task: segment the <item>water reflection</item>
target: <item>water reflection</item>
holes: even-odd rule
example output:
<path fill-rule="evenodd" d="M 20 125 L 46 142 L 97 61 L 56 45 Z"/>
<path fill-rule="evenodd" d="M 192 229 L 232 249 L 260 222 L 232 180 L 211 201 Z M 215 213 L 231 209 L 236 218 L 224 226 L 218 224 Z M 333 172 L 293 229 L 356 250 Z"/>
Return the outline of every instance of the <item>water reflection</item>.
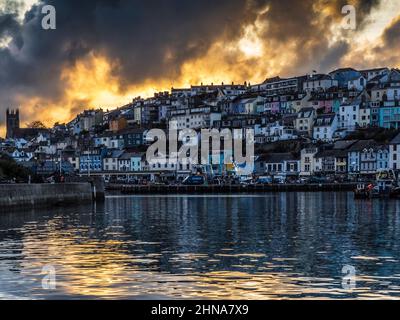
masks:
<path fill-rule="evenodd" d="M 388 298 L 400 296 L 399 235 L 400 201 L 354 201 L 350 193 L 281 193 L 283 194 L 218 196 L 161 196 L 109 197 L 104 205 L 9 213 L 0 216 L 0 298 L 96 298 L 238 298 L 242 299 L 305 298 Z M 357 273 L 357 287 L 351 292 L 342 289 L 342 268 L 345 264 L 355 266 Z M 42 269 L 46 264 L 56 267 L 57 289 L 52 291 L 41 289 Z"/>

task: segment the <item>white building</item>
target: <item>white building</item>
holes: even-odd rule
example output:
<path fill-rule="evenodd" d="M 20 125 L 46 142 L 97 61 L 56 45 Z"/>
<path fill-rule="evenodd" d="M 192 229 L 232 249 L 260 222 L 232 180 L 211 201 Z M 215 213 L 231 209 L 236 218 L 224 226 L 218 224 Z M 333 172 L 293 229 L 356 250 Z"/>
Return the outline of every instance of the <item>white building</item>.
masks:
<path fill-rule="evenodd" d="M 338 81 L 333 79 L 331 76 L 322 74 L 318 74 L 316 75 L 311 75 L 303 84 L 303 90 L 307 92 L 321 91 L 325 91 L 333 87 L 338 87 Z"/>
<path fill-rule="evenodd" d="M 131 154 L 127 152 L 125 152 L 119 156 L 118 161 L 118 171 L 121 172 L 128 172 L 132 171 L 131 168 Z"/>
<path fill-rule="evenodd" d="M 118 171 L 119 169 L 119 165 L 118 161 L 119 157 L 123 154 L 123 151 L 119 150 L 112 150 L 114 151 L 109 151 L 103 160 L 103 167 L 104 171 Z"/>
<path fill-rule="evenodd" d="M 400 134 L 399 134 L 390 142 L 389 149 L 389 168 L 395 170 L 400 170 Z"/>
<path fill-rule="evenodd" d="M 369 81 L 378 76 L 388 75 L 387 74 L 391 71 L 387 68 L 374 68 L 376 69 L 360 70 L 360 73 L 362 73 L 366 79 L 368 81 Z"/>
<path fill-rule="evenodd" d="M 188 129 L 192 129 L 211 128 L 215 121 L 221 121 L 221 113 L 217 107 L 211 106 L 204 106 L 200 107 L 173 111 L 169 120 L 170 128 L 179 130 Z"/>
<path fill-rule="evenodd" d="M 354 131 L 359 124 L 360 122 L 359 115 L 360 117 L 360 103 L 358 102 L 353 102 L 355 103 L 343 104 L 341 105 L 339 109 L 339 128 L 341 129 L 345 129 L 349 131 Z"/>
<path fill-rule="evenodd" d="M 300 175 L 303 176 L 311 176 L 316 171 L 315 168 L 315 156 L 318 152 L 318 148 L 314 146 L 311 146 L 311 147 L 301 150 L 300 169 Z"/>
<path fill-rule="evenodd" d="M 367 81 L 364 76 L 360 75 L 353 78 L 348 81 L 348 90 L 353 90 L 360 91 L 364 90 L 365 87 L 367 83 Z"/>
<path fill-rule="evenodd" d="M 325 114 L 318 116 L 314 122 L 313 135 L 313 139 L 328 142 L 333 140 L 334 133 L 337 131 L 338 127 L 338 119 L 335 113 L 331 113 L 329 114 Z"/>
<path fill-rule="evenodd" d="M 361 107 L 359 110 L 359 126 L 363 128 L 369 127 L 371 124 L 371 108 L 369 107 Z"/>
<path fill-rule="evenodd" d="M 295 121 L 295 127 L 299 134 L 303 133 L 308 135 L 311 136 L 313 132 L 313 127 L 315 116 L 315 112 L 314 108 L 304 108 L 302 109 L 301 109 Z"/>
<path fill-rule="evenodd" d="M 275 122 L 267 127 L 266 133 L 265 134 L 267 143 L 268 142 L 272 142 L 289 140 L 293 140 L 298 138 L 297 132 L 296 131 L 293 127 L 289 127 L 284 125 L 279 122 Z"/>

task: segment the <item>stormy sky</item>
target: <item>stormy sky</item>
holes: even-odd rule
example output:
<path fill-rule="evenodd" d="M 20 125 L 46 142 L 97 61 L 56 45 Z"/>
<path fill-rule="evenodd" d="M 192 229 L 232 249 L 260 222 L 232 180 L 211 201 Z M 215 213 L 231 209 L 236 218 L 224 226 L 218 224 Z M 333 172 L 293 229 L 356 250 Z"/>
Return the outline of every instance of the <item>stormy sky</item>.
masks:
<path fill-rule="evenodd" d="M 245 82 L 257 83 L 270 76 L 287 76 L 305 74 L 315 70 L 322 72 L 345 66 L 364 68 L 385 66 L 396 67 L 400 66 L 400 1 L 390 0 L 150 0 L 0 0 L 0 120 L 3 127 L 5 108 L 20 107 L 25 122 L 37 119 L 51 125 L 56 121 L 68 121 L 78 112 L 86 108 L 98 107 L 111 108 L 127 103 L 137 95 L 147 96 L 156 91 L 198 83 Z M 342 7 L 347 4 L 355 5 L 357 21 L 356 31 L 342 29 Z M 48 3 L 56 8 L 56 30 L 43 30 L 41 7 Z"/>

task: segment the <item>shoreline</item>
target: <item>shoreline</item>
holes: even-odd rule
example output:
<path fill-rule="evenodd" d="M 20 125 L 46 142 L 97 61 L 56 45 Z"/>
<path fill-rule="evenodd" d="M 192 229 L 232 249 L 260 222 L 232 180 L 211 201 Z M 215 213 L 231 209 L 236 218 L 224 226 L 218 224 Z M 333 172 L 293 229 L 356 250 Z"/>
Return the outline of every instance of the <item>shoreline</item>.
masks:
<path fill-rule="evenodd" d="M 106 191 L 119 192 L 124 195 L 135 194 L 230 194 L 253 193 L 299 192 L 327 192 L 354 191 L 357 185 L 356 183 L 347 183 L 345 184 L 309 184 L 305 185 L 299 184 L 292 184 L 256 185 L 201 185 L 195 186 L 175 185 L 171 186 L 167 185 L 150 185 L 146 186 L 138 185 L 110 185 L 106 187 Z"/>
<path fill-rule="evenodd" d="M 82 204 L 91 203 L 95 201 L 100 201 L 104 199 L 104 189 L 93 183 L 87 182 L 82 182 L 78 183 L 66 183 L 44 184 L 8 184 L 0 185 L 0 212 L 8 211 L 10 209 L 26 209 L 48 207 L 70 206 L 77 203 Z"/>

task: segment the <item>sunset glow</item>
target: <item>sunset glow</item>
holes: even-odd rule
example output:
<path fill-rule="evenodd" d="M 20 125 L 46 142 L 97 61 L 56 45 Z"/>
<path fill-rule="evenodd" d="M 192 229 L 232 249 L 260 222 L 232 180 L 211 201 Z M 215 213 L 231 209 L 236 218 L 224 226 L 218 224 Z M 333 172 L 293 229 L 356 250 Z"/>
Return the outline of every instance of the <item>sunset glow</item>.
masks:
<path fill-rule="evenodd" d="M 2 95 L 2 108 L 13 106 L 23 109 L 22 117 L 26 123 L 39 117 L 50 127 L 55 121 L 62 122 L 69 121 L 76 113 L 89 108 L 100 108 L 111 109 L 127 104 L 136 96 L 149 97 L 155 92 L 169 90 L 173 87 L 185 87 L 202 83 L 242 83 L 246 82 L 259 83 L 267 78 L 278 75 L 282 77 L 308 73 L 313 70 L 328 72 L 330 68 L 343 67 L 351 65 L 362 68 L 377 67 L 385 64 L 392 68 L 399 65 L 398 56 L 393 54 L 394 50 L 385 43 L 384 34 L 397 22 L 400 15 L 400 2 L 391 0 L 383 0 L 368 13 L 363 11 L 362 22 L 356 31 L 345 31 L 341 29 L 340 24 L 343 17 L 336 2 L 317 1 L 309 4 L 305 1 L 300 7 L 289 7 L 284 12 L 276 2 L 269 2 L 258 8 L 249 0 L 246 10 L 250 10 L 249 19 L 239 23 L 229 32 L 228 26 L 218 31 L 219 35 L 207 45 L 201 44 L 202 54 L 190 53 L 184 58 L 179 56 L 184 54 L 175 50 L 172 43 L 164 44 L 163 61 L 139 61 L 137 57 L 147 56 L 142 52 L 127 57 L 125 52 L 123 59 L 109 53 L 111 49 L 102 47 L 86 49 L 84 40 L 79 40 L 79 34 L 65 44 L 68 48 L 79 45 L 88 53 L 77 56 L 74 62 L 59 61 L 50 77 L 41 79 L 40 90 L 36 89 L 38 83 L 27 83 L 33 76 L 30 72 L 30 68 L 26 67 L 25 77 L 16 80 Z M 25 65 L 29 60 L 28 51 L 31 45 L 29 41 L 18 48 L 12 33 L 6 33 L 0 39 L 0 50 L 5 54 L 14 54 L 15 64 Z M 24 3 L 21 7 L 18 15 L 27 32 L 32 30 L 32 22 L 22 22 L 22 17 L 37 2 L 32 0 Z M 297 22 L 297 11 L 310 10 L 303 19 L 310 19 L 309 24 Z M 191 41 L 184 50 L 189 51 L 206 40 L 202 38 L 199 43 Z M 57 95 L 46 89 L 46 81 L 51 85 L 57 87 Z M 63 32 L 66 27 L 60 17 L 58 29 L 54 33 Z M 126 61 L 133 65 L 140 65 L 141 70 L 136 74 L 135 67 L 127 66 Z M 355 0 L 351 2 L 358 8 L 362 3 Z M 158 44 L 149 43 L 148 49 L 150 53 L 153 46 Z M 0 6 L 8 9 L 3 0 Z M 60 9 L 57 15 L 61 16 L 64 12 Z M 4 135 L 3 122 L 0 135 Z M 52 34 L 41 32 L 44 37 Z M 153 66 L 155 62 L 161 69 Z M 128 78 L 124 75 L 130 70 Z M 123 32 L 129 35 L 129 29 Z M 335 55 L 328 53 L 337 51 Z M 28 36 L 22 32 L 22 37 Z"/>

